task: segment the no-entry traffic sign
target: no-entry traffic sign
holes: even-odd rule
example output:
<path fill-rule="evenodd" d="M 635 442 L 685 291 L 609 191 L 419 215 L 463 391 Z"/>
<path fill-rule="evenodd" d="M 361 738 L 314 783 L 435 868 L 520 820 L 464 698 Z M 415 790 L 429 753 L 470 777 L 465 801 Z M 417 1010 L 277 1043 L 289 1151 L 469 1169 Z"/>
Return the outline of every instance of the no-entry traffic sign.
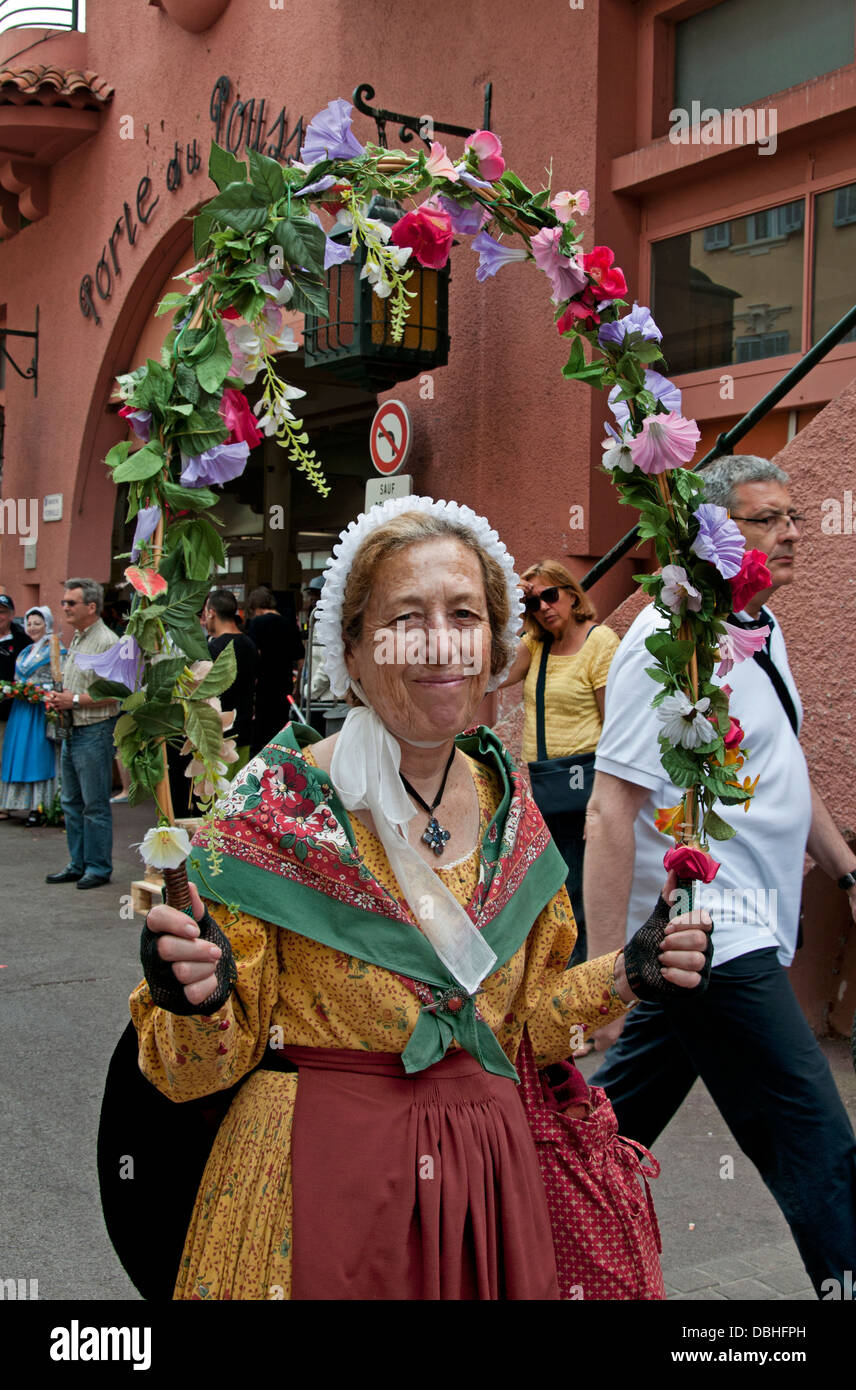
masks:
<path fill-rule="evenodd" d="M 388 400 L 379 407 L 373 419 L 370 431 L 370 454 L 373 465 L 380 474 L 387 476 L 397 473 L 403 466 L 410 450 L 412 439 L 412 425 L 407 407 L 400 401 Z"/>

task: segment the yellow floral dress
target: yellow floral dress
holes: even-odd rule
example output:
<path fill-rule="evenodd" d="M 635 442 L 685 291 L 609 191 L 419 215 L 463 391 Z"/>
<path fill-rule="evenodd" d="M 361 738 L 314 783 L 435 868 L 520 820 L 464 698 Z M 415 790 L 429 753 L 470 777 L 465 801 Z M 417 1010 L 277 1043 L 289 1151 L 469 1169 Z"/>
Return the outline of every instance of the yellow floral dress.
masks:
<path fill-rule="evenodd" d="M 422 1002 L 398 975 L 286 929 L 208 901 L 208 909 L 230 941 L 238 973 L 238 984 L 226 1004 L 212 1016 L 176 1016 L 154 1006 L 145 982 L 131 995 L 131 1013 L 138 1033 L 140 1070 L 159 1090 L 176 1102 L 199 1098 L 230 1086 L 259 1064 L 267 1045 L 403 1052 L 417 1021 Z M 297 1074 L 259 1070 L 242 1085 L 218 1131 L 196 1199 L 174 1292 L 175 1299 L 286 1299 L 290 1297 L 292 1236 L 291 1128 L 298 1083 Z M 528 1027 L 537 1064 L 542 1067 L 569 1055 L 572 1027 L 596 1028 L 625 1012 L 625 1004 L 610 991 L 615 954 L 567 970 L 577 931 L 564 888 L 537 917 L 523 946 L 483 984 L 479 1009 L 511 1061 L 516 1057 L 524 1026 Z M 368 870 L 390 893 L 399 892 L 380 841 L 353 816 L 351 822 L 358 850 Z M 468 904 L 476 891 L 481 857 L 477 848 L 467 858 L 439 869 L 440 878 L 462 904 Z M 474 759 L 467 758 L 477 788 L 480 811 L 479 844 L 499 804 L 501 789 L 497 774 Z"/>

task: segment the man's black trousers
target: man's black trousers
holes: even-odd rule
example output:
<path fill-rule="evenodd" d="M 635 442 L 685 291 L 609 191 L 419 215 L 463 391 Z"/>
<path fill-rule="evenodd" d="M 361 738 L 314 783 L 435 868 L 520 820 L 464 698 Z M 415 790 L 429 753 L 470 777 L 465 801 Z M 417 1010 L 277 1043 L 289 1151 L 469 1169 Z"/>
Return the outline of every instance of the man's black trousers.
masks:
<path fill-rule="evenodd" d="M 640 1003 L 629 1016 L 624 1030 L 589 1083 L 605 1088 L 617 1115 L 619 1132 L 650 1147 L 675 1114 L 697 1078 L 701 1077 L 743 1152 L 753 1161 L 788 1221 L 807 1270 L 819 1295 L 825 1278 L 843 1280 L 845 1270 L 856 1271 L 856 1139 L 829 1068 L 797 1002 L 774 948 L 747 954 L 712 970 L 708 991 L 699 998 L 674 998 L 660 1004 Z"/>

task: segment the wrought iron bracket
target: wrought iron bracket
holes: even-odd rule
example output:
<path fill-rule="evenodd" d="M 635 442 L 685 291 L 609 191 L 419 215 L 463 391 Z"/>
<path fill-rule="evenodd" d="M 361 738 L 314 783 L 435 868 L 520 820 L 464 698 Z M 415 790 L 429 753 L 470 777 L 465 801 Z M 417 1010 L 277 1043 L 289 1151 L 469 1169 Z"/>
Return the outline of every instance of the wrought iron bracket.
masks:
<path fill-rule="evenodd" d="M 37 396 L 38 370 L 39 312 L 38 306 L 36 306 L 35 317 L 35 331 L 33 332 L 0 328 L 0 353 L 11 365 L 19 376 L 26 380 L 33 380 L 34 396 Z M 33 356 L 29 368 L 24 369 L 18 366 L 6 346 L 6 340 L 10 337 L 28 339 L 33 340 Z"/>
<path fill-rule="evenodd" d="M 370 84 L 362 83 L 353 90 L 353 102 L 356 109 L 374 119 L 378 129 L 378 144 L 383 148 L 387 148 L 386 137 L 386 126 L 388 122 L 399 124 L 399 140 L 403 143 L 410 142 L 416 134 L 429 148 L 435 132 L 467 137 L 475 132 L 476 127 L 465 127 L 435 121 L 431 115 L 413 116 L 373 107 L 368 104 L 375 96 L 375 90 Z M 492 82 L 486 82 L 484 90 L 484 105 L 481 129 L 490 130 L 492 91 Z"/>

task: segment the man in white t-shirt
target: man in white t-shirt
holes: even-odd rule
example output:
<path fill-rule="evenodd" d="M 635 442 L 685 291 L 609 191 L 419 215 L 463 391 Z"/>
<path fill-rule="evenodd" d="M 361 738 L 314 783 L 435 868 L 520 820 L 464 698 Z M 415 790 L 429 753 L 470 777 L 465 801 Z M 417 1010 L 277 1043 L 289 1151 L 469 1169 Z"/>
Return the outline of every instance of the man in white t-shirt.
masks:
<path fill-rule="evenodd" d="M 734 666 L 726 678 L 732 689 L 731 712 L 741 722 L 750 756 L 741 773 L 760 778 L 747 815 L 740 806 L 719 809 L 738 831 L 734 838 L 710 846 L 721 867 L 712 885 L 697 885 L 695 906 L 706 908 L 713 919 L 714 964 L 707 993 L 690 1005 L 678 998 L 637 1005 L 591 1082 L 605 1088 L 615 1109 L 620 1132 L 650 1147 L 700 1075 L 741 1147 L 754 1163 L 784 1212 L 815 1288 L 856 1268 L 856 1140 L 827 1064 L 795 998 L 785 972 L 797 946 L 805 851 L 846 890 L 856 920 L 856 860 L 812 785 L 798 738 L 802 709 L 780 629 L 763 603 L 779 586 L 793 581 L 794 549 L 803 519 L 795 515 L 783 469 L 750 455 L 721 458 L 703 471 L 707 501 L 727 507 L 752 548 L 764 551 L 773 583 L 732 620 L 747 626 L 770 626 L 767 651 Z M 664 777 L 657 737 L 661 727 L 650 702 L 658 687 L 644 671 L 652 660 L 643 642 L 664 620 L 651 604 L 638 616 L 618 648 L 608 678 L 604 729 L 597 749 L 595 785 L 588 811 L 584 889 L 591 957 L 618 948 L 626 930 L 635 930 L 663 881 L 663 854 L 673 843 L 653 826 L 659 808 L 677 805 L 682 792 Z"/>

